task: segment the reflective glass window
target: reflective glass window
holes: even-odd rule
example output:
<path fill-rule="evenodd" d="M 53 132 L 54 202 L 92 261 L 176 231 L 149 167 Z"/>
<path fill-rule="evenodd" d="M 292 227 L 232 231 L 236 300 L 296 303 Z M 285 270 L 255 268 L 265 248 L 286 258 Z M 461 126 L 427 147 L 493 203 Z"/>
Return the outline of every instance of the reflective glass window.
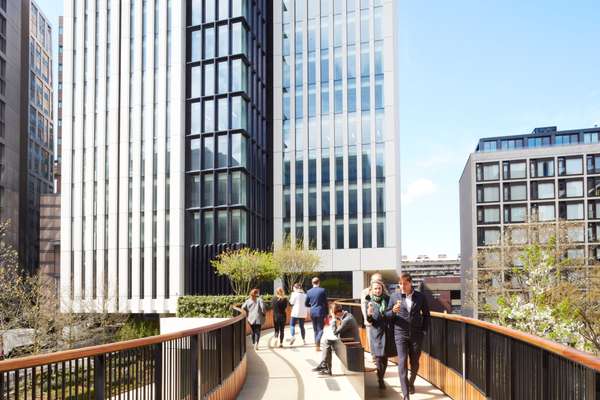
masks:
<path fill-rule="evenodd" d="M 228 166 L 228 161 L 227 163 L 228 155 L 228 139 L 227 135 L 219 135 L 218 138 L 217 168 L 226 167 Z"/>
<path fill-rule="evenodd" d="M 202 193 L 202 206 L 212 206 L 214 202 L 214 178 L 213 174 L 203 174 Z"/>

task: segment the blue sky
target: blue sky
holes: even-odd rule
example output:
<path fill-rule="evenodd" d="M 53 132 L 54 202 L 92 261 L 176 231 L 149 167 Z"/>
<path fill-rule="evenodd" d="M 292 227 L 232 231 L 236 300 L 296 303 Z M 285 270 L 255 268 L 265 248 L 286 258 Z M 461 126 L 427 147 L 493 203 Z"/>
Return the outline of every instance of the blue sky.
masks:
<path fill-rule="evenodd" d="M 402 185 L 403 191 L 402 214 L 402 239 L 403 253 L 409 255 L 446 253 L 451 256 L 458 255 L 460 248 L 458 206 L 458 180 L 469 153 L 473 150 L 479 137 L 524 133 L 529 133 L 534 127 L 556 125 L 560 129 L 574 129 L 600 125 L 600 6 L 593 0 L 567 2 L 550 0 L 513 1 L 505 0 L 486 1 L 476 0 L 395 0 L 402 1 L 399 22 L 401 46 L 396 62 L 399 73 L 401 91 L 400 118 Z M 62 13 L 63 5 L 61 0 L 36 0 L 58 32 L 58 16 Z"/>

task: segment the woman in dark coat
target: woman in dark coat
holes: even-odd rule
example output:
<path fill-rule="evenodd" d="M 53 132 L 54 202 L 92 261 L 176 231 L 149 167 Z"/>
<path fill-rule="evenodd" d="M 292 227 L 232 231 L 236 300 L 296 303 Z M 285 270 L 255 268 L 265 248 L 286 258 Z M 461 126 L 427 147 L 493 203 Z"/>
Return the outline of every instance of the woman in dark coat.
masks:
<path fill-rule="evenodd" d="M 370 349 L 371 353 L 375 358 L 379 387 L 381 389 L 385 389 L 384 378 L 389 357 L 395 356 L 395 345 L 392 333 L 385 315 L 385 310 L 389 302 L 389 296 L 384 293 L 384 287 L 382 282 L 377 281 L 372 283 L 369 297 L 366 304 L 366 308 L 367 321 L 372 324 L 372 329 L 369 330 L 370 336 Z"/>
<path fill-rule="evenodd" d="M 279 347 L 283 347 L 284 331 L 286 320 L 287 315 L 286 311 L 288 306 L 288 300 L 286 296 L 282 287 L 278 287 L 276 291 L 276 296 L 272 299 L 273 313 L 274 337 L 276 342 L 279 336 Z"/>

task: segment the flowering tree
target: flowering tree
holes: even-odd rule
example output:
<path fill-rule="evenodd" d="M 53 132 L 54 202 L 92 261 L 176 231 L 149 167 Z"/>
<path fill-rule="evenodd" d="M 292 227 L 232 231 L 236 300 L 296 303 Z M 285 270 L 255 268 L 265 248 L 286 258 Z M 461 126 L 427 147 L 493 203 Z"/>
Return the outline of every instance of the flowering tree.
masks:
<path fill-rule="evenodd" d="M 513 226 L 506 229 L 498 247 L 479 250 L 479 282 L 484 294 L 495 300 L 487 304 L 479 304 L 480 308 L 493 322 L 587 351 L 600 353 L 600 266 L 585 267 L 578 243 L 582 243 L 585 230 L 583 225 L 561 221 L 557 224 L 541 224 L 534 220 L 526 224 Z"/>
<path fill-rule="evenodd" d="M 258 282 L 262 281 L 273 280 L 279 276 L 279 271 L 278 266 L 274 263 L 271 253 L 254 250 L 247 248 L 243 248 L 239 250 L 228 251 L 220 254 L 216 259 L 211 261 L 218 274 L 223 275 L 228 277 L 231 283 L 233 291 L 238 295 L 247 294 Z"/>
<path fill-rule="evenodd" d="M 285 282 L 289 290 L 297 283 L 303 284 L 304 280 L 315 273 L 320 263 L 320 259 L 318 255 L 303 248 L 303 242 L 292 243 L 289 238 L 284 241 L 283 245 L 275 250 L 273 254 L 274 261 L 279 267 L 281 277 Z"/>

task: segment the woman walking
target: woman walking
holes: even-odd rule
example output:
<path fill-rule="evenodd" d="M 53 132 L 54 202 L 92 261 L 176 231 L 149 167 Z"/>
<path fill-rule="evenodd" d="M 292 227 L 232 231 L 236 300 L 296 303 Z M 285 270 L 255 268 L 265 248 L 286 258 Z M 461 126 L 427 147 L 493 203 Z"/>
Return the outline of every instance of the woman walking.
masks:
<path fill-rule="evenodd" d="M 367 299 L 366 308 L 367 321 L 373 326 L 369 331 L 370 347 L 371 353 L 374 357 L 377 370 L 378 383 L 380 389 L 385 389 L 384 378 L 388 362 L 388 358 L 396 355 L 395 348 L 395 344 L 388 320 L 385 316 L 385 311 L 389 301 L 389 296 L 384 293 L 384 287 L 382 281 L 376 281 L 371 284 L 370 294 Z"/>
<path fill-rule="evenodd" d="M 258 350 L 261 330 L 261 327 L 265 319 L 265 306 L 263 301 L 260 297 L 260 292 L 258 288 L 254 288 L 249 292 L 249 297 L 242 306 L 242 309 L 246 311 L 247 315 L 247 321 L 251 328 L 252 332 L 252 341 L 255 350 Z"/>
<path fill-rule="evenodd" d="M 292 306 L 290 326 L 290 332 L 291 336 L 290 345 L 293 345 L 295 338 L 295 328 L 296 322 L 298 322 L 300 329 L 302 341 L 303 346 L 305 343 L 305 330 L 304 323 L 306 318 L 308 314 L 308 308 L 305 306 L 306 296 L 300 284 L 296 283 L 293 287 L 293 292 L 290 298 L 290 303 Z"/>
<path fill-rule="evenodd" d="M 288 304 L 288 300 L 286 296 L 282 287 L 276 288 L 276 293 L 274 298 L 272 302 L 273 310 L 273 315 L 274 337 L 276 341 L 279 336 L 279 347 L 283 347 L 284 333 L 284 329 L 287 315 L 286 312 Z"/>

